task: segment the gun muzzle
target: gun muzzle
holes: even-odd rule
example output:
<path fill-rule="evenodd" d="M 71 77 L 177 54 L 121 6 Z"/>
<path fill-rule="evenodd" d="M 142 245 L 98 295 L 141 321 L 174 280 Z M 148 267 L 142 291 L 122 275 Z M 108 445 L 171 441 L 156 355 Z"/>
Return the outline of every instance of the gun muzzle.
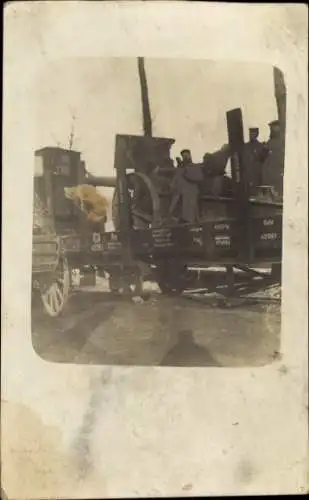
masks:
<path fill-rule="evenodd" d="M 116 186 L 116 177 L 95 176 L 90 174 L 89 174 L 85 176 L 85 182 L 90 185 L 101 187 L 111 187 L 115 188 Z"/>

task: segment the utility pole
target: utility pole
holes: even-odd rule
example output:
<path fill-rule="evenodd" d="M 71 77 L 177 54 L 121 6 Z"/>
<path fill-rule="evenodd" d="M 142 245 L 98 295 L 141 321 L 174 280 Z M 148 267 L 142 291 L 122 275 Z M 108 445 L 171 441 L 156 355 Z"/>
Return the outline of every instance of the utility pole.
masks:
<path fill-rule="evenodd" d="M 152 136 L 152 123 L 150 107 L 147 81 L 145 67 L 145 62 L 143 57 L 138 57 L 138 70 L 140 83 L 142 107 L 143 125 L 144 136 Z"/>

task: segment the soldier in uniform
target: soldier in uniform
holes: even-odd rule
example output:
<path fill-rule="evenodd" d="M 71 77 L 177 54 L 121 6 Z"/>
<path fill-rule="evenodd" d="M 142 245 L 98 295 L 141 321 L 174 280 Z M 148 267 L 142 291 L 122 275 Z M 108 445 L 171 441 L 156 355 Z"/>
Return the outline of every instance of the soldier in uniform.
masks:
<path fill-rule="evenodd" d="M 262 174 L 263 185 L 273 186 L 275 192 L 279 197 L 283 197 L 283 185 L 284 163 L 284 138 L 280 126 L 279 120 L 274 120 L 268 124 L 270 129 L 269 139 L 266 144 L 268 151 L 268 155 L 263 165 Z"/>
<path fill-rule="evenodd" d="M 191 152 L 189 149 L 184 149 L 180 152 L 181 158 L 180 162 L 178 159 L 178 167 L 175 175 L 171 183 L 172 198 L 169 210 L 171 216 L 177 212 L 179 213 L 178 221 L 184 223 L 194 223 L 198 218 L 198 199 L 199 189 L 198 182 L 202 177 L 202 171 L 198 166 L 193 164 Z M 180 206 L 180 209 L 176 209 Z"/>
<path fill-rule="evenodd" d="M 268 125 L 270 129 L 270 135 L 269 140 L 279 138 L 281 133 L 280 125 L 279 120 L 270 121 Z"/>
<path fill-rule="evenodd" d="M 249 130 L 249 140 L 244 146 L 244 159 L 246 178 L 248 184 L 249 194 L 254 194 L 257 186 L 261 186 L 263 184 L 262 177 L 262 168 L 263 164 L 266 159 L 268 154 L 268 150 L 265 144 L 261 143 L 258 138 L 259 136 L 259 129 L 256 127 L 250 127 Z"/>
<path fill-rule="evenodd" d="M 182 166 L 187 166 L 191 164 L 192 164 L 192 158 L 191 151 L 188 149 L 183 149 L 180 153 L 182 160 L 181 158 L 181 162 Z"/>

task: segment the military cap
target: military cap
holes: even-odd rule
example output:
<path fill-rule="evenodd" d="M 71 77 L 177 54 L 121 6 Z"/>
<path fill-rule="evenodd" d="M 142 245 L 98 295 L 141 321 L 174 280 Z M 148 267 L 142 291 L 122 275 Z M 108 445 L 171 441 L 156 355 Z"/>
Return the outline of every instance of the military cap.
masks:
<path fill-rule="evenodd" d="M 268 123 L 268 125 L 269 127 L 278 126 L 280 125 L 279 120 L 274 120 Z"/>

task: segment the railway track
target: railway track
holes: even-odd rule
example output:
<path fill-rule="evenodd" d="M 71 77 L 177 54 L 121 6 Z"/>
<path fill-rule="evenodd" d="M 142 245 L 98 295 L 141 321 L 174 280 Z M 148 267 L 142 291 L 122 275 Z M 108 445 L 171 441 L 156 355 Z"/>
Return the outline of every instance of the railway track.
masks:
<path fill-rule="evenodd" d="M 214 297 L 198 294 L 186 293 L 181 296 L 184 298 L 190 299 L 198 302 L 216 307 L 238 307 L 248 305 L 274 305 L 281 306 L 281 297 L 272 297 L 250 296 L 241 296 L 243 295 L 232 297 L 218 296 Z"/>
<path fill-rule="evenodd" d="M 204 289 L 200 289 L 188 290 L 179 295 L 172 295 L 162 294 L 158 288 L 149 289 L 145 288 L 144 292 L 139 296 L 133 293 L 111 293 L 105 288 L 94 287 L 90 289 L 88 286 L 83 288 L 77 288 L 72 294 L 79 296 L 87 292 L 95 297 L 95 303 L 101 298 L 103 302 L 120 302 L 129 300 L 133 302 L 140 303 L 147 302 L 153 300 L 164 300 L 170 297 L 177 298 L 180 302 L 184 304 L 189 301 L 210 307 L 227 308 L 231 307 L 260 306 L 274 305 L 280 307 L 281 303 L 281 298 L 280 289 L 276 289 L 276 293 L 272 295 L 267 295 L 267 291 L 259 291 L 257 295 L 240 294 L 233 296 L 228 296 L 224 293 L 216 292 L 218 293 L 209 292 Z"/>

